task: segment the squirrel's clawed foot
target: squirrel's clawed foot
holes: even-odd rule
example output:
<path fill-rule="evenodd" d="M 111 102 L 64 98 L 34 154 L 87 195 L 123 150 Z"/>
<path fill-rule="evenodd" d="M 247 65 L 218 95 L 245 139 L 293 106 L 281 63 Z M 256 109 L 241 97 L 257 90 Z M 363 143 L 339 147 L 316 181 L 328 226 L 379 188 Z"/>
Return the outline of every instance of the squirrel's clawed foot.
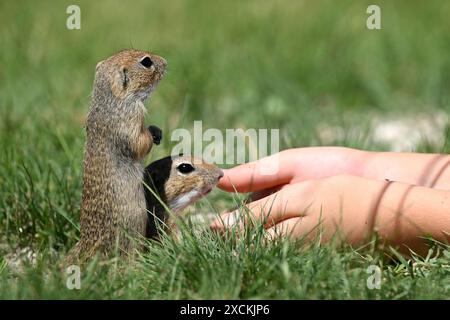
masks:
<path fill-rule="evenodd" d="M 152 125 L 151 124 L 148 128 L 149 131 L 153 138 L 153 142 L 157 145 L 159 145 L 162 139 L 162 131 L 159 127 Z"/>

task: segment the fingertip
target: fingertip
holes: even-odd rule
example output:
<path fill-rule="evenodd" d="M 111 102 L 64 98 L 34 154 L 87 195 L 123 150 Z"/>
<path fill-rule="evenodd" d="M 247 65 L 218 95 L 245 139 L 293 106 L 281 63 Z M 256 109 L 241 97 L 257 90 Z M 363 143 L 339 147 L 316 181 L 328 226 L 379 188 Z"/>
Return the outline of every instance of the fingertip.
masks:
<path fill-rule="evenodd" d="M 210 227 L 210 228 L 214 230 L 218 230 L 223 229 L 223 226 L 220 220 L 216 218 L 215 220 L 211 222 Z"/>
<path fill-rule="evenodd" d="M 235 190 L 235 189 L 230 177 L 229 172 L 230 169 L 222 169 L 224 175 L 219 179 L 217 187 L 225 191 L 231 192 Z"/>
<path fill-rule="evenodd" d="M 223 220 L 227 213 L 223 213 L 217 216 L 210 224 L 210 228 L 218 230 L 219 229 L 223 229 L 224 227 Z"/>
<path fill-rule="evenodd" d="M 218 183 L 218 187 L 221 188 L 230 184 L 229 179 L 224 171 L 224 175 L 219 179 Z"/>
<path fill-rule="evenodd" d="M 233 227 L 236 223 L 237 222 L 238 214 L 238 213 L 234 211 L 232 212 L 227 212 L 222 214 L 211 223 L 210 226 L 213 229 L 217 230 L 221 230 Z"/>

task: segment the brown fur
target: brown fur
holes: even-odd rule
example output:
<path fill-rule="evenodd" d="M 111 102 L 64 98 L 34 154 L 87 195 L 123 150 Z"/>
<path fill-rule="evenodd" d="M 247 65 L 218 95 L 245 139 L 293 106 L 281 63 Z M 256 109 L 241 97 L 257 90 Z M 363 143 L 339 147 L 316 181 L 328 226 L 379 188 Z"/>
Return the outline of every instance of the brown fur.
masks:
<path fill-rule="evenodd" d="M 175 213 L 179 213 L 186 207 L 208 193 L 217 183 L 224 174 L 221 169 L 212 164 L 205 163 L 200 159 L 189 156 L 169 156 L 151 163 L 145 170 L 144 179 L 144 187 L 147 206 L 149 217 L 146 235 L 149 238 L 158 238 L 158 232 L 157 227 L 158 221 L 163 223 L 167 226 L 166 231 L 174 231 L 170 229 L 176 229 L 175 221 L 171 219 L 166 209 L 161 203 L 161 201 Z M 188 173 L 182 173 L 177 169 L 180 164 L 187 164 L 192 166 L 194 170 Z M 154 192 L 158 195 L 159 199 L 153 195 Z M 149 190 L 149 188 L 153 190 L 153 193 Z"/>
<path fill-rule="evenodd" d="M 135 247 L 131 237 L 145 234 L 147 215 L 142 181 L 144 168 L 142 161 L 152 148 L 153 142 L 152 136 L 144 125 L 145 111 L 143 103 L 155 87 L 164 74 L 166 63 L 164 59 L 148 52 L 133 50 L 124 50 L 97 64 L 91 105 L 86 123 L 86 138 L 84 162 L 82 202 L 80 216 L 80 226 L 81 236 L 67 261 L 84 260 L 97 252 L 108 254 L 115 250 L 128 253 Z M 152 60 L 153 64 L 149 69 L 145 67 L 139 62 L 146 56 Z"/>

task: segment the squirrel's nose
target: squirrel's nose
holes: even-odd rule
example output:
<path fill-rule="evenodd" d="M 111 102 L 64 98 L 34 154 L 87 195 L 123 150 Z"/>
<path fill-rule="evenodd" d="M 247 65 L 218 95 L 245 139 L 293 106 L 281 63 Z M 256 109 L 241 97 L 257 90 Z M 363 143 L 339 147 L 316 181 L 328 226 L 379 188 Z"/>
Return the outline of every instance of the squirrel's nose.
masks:
<path fill-rule="evenodd" d="M 153 61 L 156 68 L 159 73 L 164 74 L 167 66 L 167 61 L 163 58 L 159 56 L 155 55 L 152 56 L 152 61 Z"/>
<path fill-rule="evenodd" d="M 165 70 L 167 66 L 167 62 L 164 58 L 160 57 L 159 58 L 159 66 L 162 71 L 164 71 Z"/>

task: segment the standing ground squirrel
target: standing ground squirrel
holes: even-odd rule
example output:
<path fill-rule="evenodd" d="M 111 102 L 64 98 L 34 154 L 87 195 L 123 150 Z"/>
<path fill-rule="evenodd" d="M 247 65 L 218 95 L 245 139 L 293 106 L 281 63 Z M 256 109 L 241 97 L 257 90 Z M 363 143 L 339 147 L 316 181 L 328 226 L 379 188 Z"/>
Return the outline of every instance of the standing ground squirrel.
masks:
<path fill-rule="evenodd" d="M 166 64 L 164 59 L 148 52 L 133 50 L 124 50 L 97 64 L 91 105 L 86 122 L 86 139 L 84 159 L 82 202 L 80 216 L 80 227 L 81 237 L 67 260 L 84 260 L 98 251 L 107 254 L 117 248 L 121 252 L 130 252 L 134 247 L 131 237 L 138 235 L 145 236 L 147 219 L 146 203 L 142 181 L 144 172 L 143 159 L 150 151 L 153 143 L 159 144 L 161 137 L 161 130 L 153 125 L 146 129 L 144 124 L 145 112 L 144 102 L 164 75 Z"/>
<path fill-rule="evenodd" d="M 158 222 L 162 222 L 169 227 L 174 227 L 167 211 L 161 201 L 175 213 L 179 213 L 185 208 L 197 200 L 209 193 L 223 175 L 223 171 L 214 165 L 206 163 L 199 159 L 189 156 L 168 156 L 152 163 L 146 167 L 144 177 L 144 187 L 147 206 L 149 214 L 146 235 L 147 238 L 158 238 L 158 230 L 157 226 Z M 159 196 L 160 200 L 154 195 L 155 194 Z"/>

